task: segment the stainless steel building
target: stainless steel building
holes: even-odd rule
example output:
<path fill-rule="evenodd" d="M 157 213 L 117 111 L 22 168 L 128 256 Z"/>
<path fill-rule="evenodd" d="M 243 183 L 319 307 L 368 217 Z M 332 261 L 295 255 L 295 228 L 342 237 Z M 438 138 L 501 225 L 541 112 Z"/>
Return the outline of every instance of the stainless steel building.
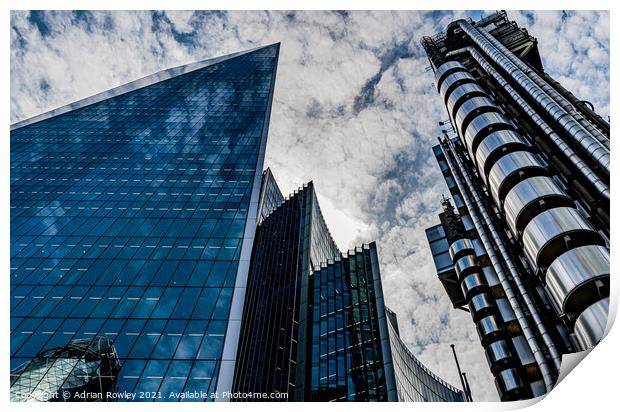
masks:
<path fill-rule="evenodd" d="M 609 300 L 609 180 L 610 176 L 609 123 L 595 113 L 591 104 L 580 100 L 544 72 L 535 37 L 509 20 L 505 12 L 497 12 L 477 22 L 462 20 L 451 22 L 443 33 L 421 39 L 433 70 L 440 99 L 445 105 L 449 120 L 441 121 L 443 135 L 433 149 L 456 208 L 446 198 L 440 224 L 426 231 L 439 276 L 454 306 L 469 311 L 474 321 L 501 399 L 514 400 L 538 396 L 552 389 L 558 377 L 562 354 L 588 349 L 600 340 L 605 330 Z"/>

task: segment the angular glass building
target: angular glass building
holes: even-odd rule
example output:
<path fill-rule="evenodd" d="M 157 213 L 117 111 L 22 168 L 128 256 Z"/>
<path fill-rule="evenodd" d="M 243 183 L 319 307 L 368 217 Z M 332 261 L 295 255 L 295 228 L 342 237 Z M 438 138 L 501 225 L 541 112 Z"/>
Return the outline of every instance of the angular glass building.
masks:
<path fill-rule="evenodd" d="M 461 20 L 450 23 L 444 32 L 421 40 L 433 69 L 441 101 L 445 104 L 449 119 L 441 122 L 443 136 L 433 149 L 456 208 L 446 198 L 440 225 L 427 229 L 427 235 L 439 277 L 455 307 L 468 309 L 475 324 L 501 399 L 512 400 L 541 395 L 551 390 L 555 384 L 561 367 L 561 355 L 591 348 L 600 340 L 606 327 L 609 302 L 609 181 L 610 165 L 609 123 L 595 113 L 590 103 L 578 99 L 544 71 L 535 39 L 509 19 L 505 12 L 498 12 L 476 22 Z"/>
<path fill-rule="evenodd" d="M 17 385 L 47 351 L 104 336 L 115 348 L 120 366 L 115 384 L 118 393 L 153 394 L 137 400 L 210 400 L 210 393 L 223 393 L 231 390 L 248 271 L 258 214 L 264 156 L 279 50 L 279 44 L 170 69 L 11 126 L 11 368 L 22 376 L 12 384 Z"/>
<path fill-rule="evenodd" d="M 312 181 L 284 200 L 272 175 L 268 170 L 263 177 L 263 199 L 270 204 L 260 205 L 264 218 L 257 228 L 249 275 L 233 393 L 240 395 L 234 400 L 247 401 L 265 400 L 316 401 L 464 401 L 464 395 L 425 369 L 406 348 L 387 320 L 375 243 L 341 254 L 334 242 L 323 219 Z M 246 394 L 277 394 L 286 396 L 253 397 Z M 392 345 L 396 345 L 398 355 L 393 359 Z M 398 362 L 398 371 L 394 370 L 394 362 Z"/>

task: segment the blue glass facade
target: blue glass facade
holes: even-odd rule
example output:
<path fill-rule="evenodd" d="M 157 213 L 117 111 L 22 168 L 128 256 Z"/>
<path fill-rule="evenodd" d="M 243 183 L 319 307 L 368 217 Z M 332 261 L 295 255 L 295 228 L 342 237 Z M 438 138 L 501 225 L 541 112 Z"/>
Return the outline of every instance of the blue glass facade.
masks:
<path fill-rule="evenodd" d="M 276 71 L 279 44 L 244 53 L 170 70 L 13 126 L 11 133 L 11 367 L 12 371 L 50 348 L 60 347 L 74 340 L 104 336 L 115 346 L 120 363 L 117 391 L 148 395 L 140 400 L 179 401 L 177 394 L 194 391 L 221 392 L 231 389 L 250 253 L 257 219 L 263 161 Z M 202 397 L 184 400 L 212 400 Z"/>
<path fill-rule="evenodd" d="M 388 334 L 384 302 L 375 243 L 358 248 L 323 264 L 314 273 L 311 279 L 311 315 L 312 325 L 311 342 L 310 399 L 317 401 L 394 401 L 398 399 L 395 385 L 391 351 Z"/>

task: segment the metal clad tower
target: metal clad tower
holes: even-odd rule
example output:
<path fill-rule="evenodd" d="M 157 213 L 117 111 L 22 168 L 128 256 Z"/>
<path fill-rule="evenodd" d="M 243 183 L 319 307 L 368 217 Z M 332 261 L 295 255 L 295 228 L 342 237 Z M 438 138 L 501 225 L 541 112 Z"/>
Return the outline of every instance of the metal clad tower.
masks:
<path fill-rule="evenodd" d="M 445 199 L 440 224 L 426 231 L 440 279 L 455 307 L 466 307 L 475 323 L 502 401 L 522 399 L 547 393 L 557 381 L 562 354 L 588 349 L 599 341 L 605 329 L 609 302 L 609 124 L 593 111 L 591 104 L 578 99 L 544 72 L 535 38 L 509 20 L 505 12 L 497 12 L 477 22 L 461 20 L 450 23 L 445 32 L 421 39 L 434 72 L 437 89 L 449 119 L 441 122 L 443 135 L 433 149 L 457 210 Z"/>

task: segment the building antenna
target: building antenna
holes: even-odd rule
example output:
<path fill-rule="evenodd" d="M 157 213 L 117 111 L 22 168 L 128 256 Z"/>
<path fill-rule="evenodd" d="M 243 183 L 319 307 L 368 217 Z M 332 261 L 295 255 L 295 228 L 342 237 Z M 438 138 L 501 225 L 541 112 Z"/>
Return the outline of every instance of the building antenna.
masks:
<path fill-rule="evenodd" d="M 465 401 L 469 401 L 470 399 L 464 377 L 464 375 L 461 371 L 460 366 L 457 355 L 455 350 L 455 346 L 456 345 L 452 344 L 450 346 L 452 350 L 454 357 L 457 369 L 465 397 Z"/>
<path fill-rule="evenodd" d="M 467 392 L 466 394 L 469 399 L 470 402 L 474 402 L 473 401 L 471 390 L 465 372 L 462 373 L 462 374 L 465 384 L 466 390 L 467 388 Z"/>

